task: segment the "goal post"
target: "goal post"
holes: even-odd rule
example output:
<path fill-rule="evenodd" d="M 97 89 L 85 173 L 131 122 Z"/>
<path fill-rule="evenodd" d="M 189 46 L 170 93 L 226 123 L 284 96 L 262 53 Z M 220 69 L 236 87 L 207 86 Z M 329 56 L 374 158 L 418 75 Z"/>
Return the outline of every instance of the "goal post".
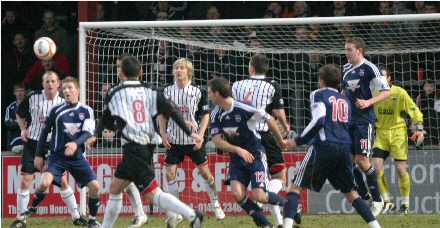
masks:
<path fill-rule="evenodd" d="M 310 120 L 309 97 L 310 92 L 318 88 L 318 68 L 329 63 L 341 66 L 346 63 L 344 52 L 345 39 L 352 36 L 362 37 L 367 43 L 366 57 L 375 64 L 388 67 L 393 75 L 395 84 L 404 87 L 414 100 L 423 89 L 422 82 L 431 78 L 439 87 L 440 77 L 440 14 L 412 14 L 407 15 L 335 17 L 320 17 L 277 19 L 207 20 L 116 22 L 81 22 L 79 29 L 79 57 L 80 101 L 91 106 L 99 116 L 103 101 L 101 91 L 103 85 L 117 83 L 115 62 L 117 57 L 124 52 L 130 53 L 139 58 L 144 72 L 141 79 L 160 87 L 173 81 L 172 70 L 172 63 L 179 58 L 184 57 L 190 59 L 194 64 L 194 82 L 206 90 L 207 81 L 214 76 L 223 76 L 232 82 L 248 77 L 248 64 L 251 56 L 256 53 L 263 53 L 269 57 L 270 67 L 267 77 L 280 82 L 289 122 L 300 133 L 307 125 Z M 210 212 L 210 207 L 200 203 L 209 201 L 207 194 L 200 190 L 201 181 L 187 182 L 198 175 L 190 161 L 186 159 L 181 166 L 180 188 L 184 202 L 190 202 L 199 209 Z M 87 155 L 93 166 L 107 179 L 120 158 L 120 144 L 109 148 L 99 147 Z M 434 133 L 425 137 L 428 142 L 424 149 L 435 149 L 438 144 L 439 114 L 429 109 L 425 118 L 428 123 L 427 130 Z M 209 154 L 210 161 L 214 163 L 211 169 L 216 179 L 224 179 L 228 160 L 224 155 Z M 295 167 L 302 158 L 299 150 L 294 153 L 286 153 L 285 158 L 289 167 L 289 179 L 295 172 Z M 229 190 L 222 185 L 220 180 L 216 180 L 217 185 L 222 191 L 219 201 L 228 203 L 232 199 Z M 157 177 L 164 178 L 164 170 L 160 163 L 163 159 L 163 150 L 159 150 L 159 162 L 155 164 Z M 240 212 L 233 203 L 221 205 L 231 209 L 225 213 Z M 85 193 L 81 193 L 81 213 L 85 214 Z M 418 153 L 416 157 L 425 164 L 430 161 Z M 103 196 L 108 193 L 104 184 Z M 208 151 L 214 151 L 208 142 Z M 124 205 L 130 204 L 124 196 Z M 97 142 L 104 142 L 105 138 L 101 137 Z M 105 196 L 101 202 L 106 203 Z"/>

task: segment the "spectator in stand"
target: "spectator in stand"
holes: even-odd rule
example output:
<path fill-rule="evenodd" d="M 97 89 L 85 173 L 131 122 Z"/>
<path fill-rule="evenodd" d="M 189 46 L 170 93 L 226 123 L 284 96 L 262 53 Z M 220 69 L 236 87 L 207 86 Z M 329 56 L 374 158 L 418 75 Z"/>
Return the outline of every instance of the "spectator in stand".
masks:
<path fill-rule="evenodd" d="M 155 20 L 158 21 L 164 21 L 169 20 L 168 12 L 166 11 L 159 11 L 156 16 Z"/>
<path fill-rule="evenodd" d="M 120 148 L 121 144 L 120 139 L 115 136 L 117 135 L 116 131 L 111 130 L 107 129 L 104 129 L 102 133 L 102 135 L 103 139 L 101 140 L 100 141 L 98 145 L 99 148 Z"/>
<path fill-rule="evenodd" d="M 9 52 L 5 53 L 2 59 L 2 71 L 4 72 L 3 77 L 8 81 L 4 80 L 5 84 L 2 83 L 3 86 L 8 85 L 8 88 L 11 88 L 14 84 L 23 82 L 26 73 L 36 61 L 36 58 L 34 54 L 30 45 L 28 45 L 28 41 L 23 32 L 18 32 L 14 35 L 13 42 L 15 48 Z"/>
<path fill-rule="evenodd" d="M 4 13 L 4 17 L 2 18 L 1 27 L 1 33 L 2 47 L 1 49 L 3 53 L 5 53 L 15 48 L 12 42 L 14 38 L 14 35 L 21 31 L 26 29 L 22 27 L 24 23 L 21 23 L 17 18 L 17 14 L 16 10 L 12 9 L 7 9 Z"/>
<path fill-rule="evenodd" d="M 208 20 L 216 20 L 220 19 L 221 15 L 220 11 L 219 10 L 216 6 L 212 5 L 208 8 L 207 12 L 206 17 Z"/>
<path fill-rule="evenodd" d="M 375 40 L 380 43 L 389 42 L 397 38 L 398 37 L 394 37 L 396 33 L 399 29 L 399 25 L 394 22 L 389 22 L 385 21 L 383 22 L 378 22 L 373 24 L 371 28 L 372 33 L 371 31 L 370 35 L 373 40 Z M 379 2 L 378 10 L 380 15 L 391 15 L 392 13 L 392 2 L 384 1 L 380 1 L 382 2 Z"/>
<path fill-rule="evenodd" d="M 424 13 L 428 14 L 435 13 L 439 13 L 439 7 L 438 2 L 430 1 L 429 2 L 425 2 L 424 5 L 425 6 L 424 11 L 425 11 Z"/>
<path fill-rule="evenodd" d="M 229 54 L 227 50 L 219 48 L 212 51 L 213 50 L 208 51 L 209 53 L 207 58 L 208 60 L 207 67 L 208 79 L 212 77 L 214 72 L 218 75 L 227 79 L 232 83 L 236 81 L 237 81 L 236 66 L 235 58 L 231 55 Z"/>
<path fill-rule="evenodd" d="M 309 37 L 310 31 L 304 26 L 298 26 L 295 31 L 295 42 L 298 42 L 300 44 L 305 44 L 309 42 L 310 41 Z"/>
<path fill-rule="evenodd" d="M 300 18 L 303 17 L 309 17 L 310 15 L 310 9 L 308 5 L 305 1 L 296 1 L 293 6 L 293 8 L 294 12 L 292 17 Z"/>
<path fill-rule="evenodd" d="M 415 12 L 417 14 L 424 14 L 425 12 L 425 5 L 424 1 L 416 1 L 414 2 Z"/>
<path fill-rule="evenodd" d="M 280 18 L 282 17 L 283 9 L 280 3 L 278 2 L 272 2 L 268 5 L 267 10 L 268 11 L 272 14 L 272 18 Z"/>
<path fill-rule="evenodd" d="M 355 16 L 356 14 L 356 13 L 351 11 L 347 6 L 347 2 L 345 1 L 334 1 L 333 4 L 333 6 L 330 11 L 326 11 L 322 12 L 322 16 L 327 17 L 331 17 L 348 16 Z"/>
<path fill-rule="evenodd" d="M 440 114 L 440 108 L 439 110 L 440 102 L 440 94 L 436 90 L 436 86 L 434 81 L 429 79 L 424 82 L 423 87 L 423 92 L 421 92 L 417 98 L 417 103 L 423 115 L 425 130 L 427 131 L 427 135 L 425 138 L 425 144 L 429 145 L 430 144 L 435 145 L 439 145 L 439 134 L 440 120 L 439 122 Z"/>
<path fill-rule="evenodd" d="M 96 5 L 96 21 L 107 21 L 106 9 L 105 8 L 104 4 L 102 2 L 98 2 Z"/>
<path fill-rule="evenodd" d="M 414 12 L 406 7 L 406 2 L 404 1 L 395 1 L 393 2 L 392 13 L 395 14 L 411 14 Z"/>
<path fill-rule="evenodd" d="M 152 15 L 156 18 L 159 12 L 164 11 L 168 13 L 168 19 L 171 20 L 180 20 L 184 19 L 184 14 L 187 8 L 187 2 L 185 1 L 179 2 L 175 4 L 180 4 L 177 6 L 175 6 L 171 4 L 167 1 L 157 1 L 150 6 L 150 8 Z"/>
<path fill-rule="evenodd" d="M 40 59 L 36 61 L 26 74 L 23 81 L 26 87 L 30 90 L 42 90 L 42 83 L 41 85 L 42 77 L 46 71 L 50 71 L 48 70 L 54 71 L 59 75 L 60 79 L 62 79 L 69 74 L 69 62 L 66 57 L 62 54 L 57 52 L 54 57 L 47 60 L 42 60 Z"/>
<path fill-rule="evenodd" d="M 104 108 L 105 110 L 104 103 L 107 96 L 107 93 L 111 86 L 111 84 L 109 83 L 104 83 L 101 85 L 101 89 L 99 93 L 99 97 L 97 101 L 95 101 L 93 109 L 94 109 L 94 114 L 97 120 L 98 119 L 101 117 Z"/>
<path fill-rule="evenodd" d="M 34 36 L 35 40 L 41 37 L 49 37 L 56 43 L 57 47 L 57 52 L 62 54 L 69 59 L 72 58 L 71 53 L 71 48 L 69 40 L 69 36 L 67 32 L 64 28 L 60 26 L 55 23 L 55 12 L 51 10 L 46 10 L 43 15 L 43 19 L 44 23 L 40 29 L 36 31 Z"/>
<path fill-rule="evenodd" d="M 7 149 L 17 153 L 21 152 L 23 148 L 23 142 L 21 139 L 21 133 L 16 117 L 16 112 L 17 108 L 21 101 L 25 98 L 26 94 L 26 89 L 23 83 L 19 83 L 14 85 L 14 94 L 17 100 L 13 102 L 6 108 L 5 125 L 7 129 L 8 143 Z"/>

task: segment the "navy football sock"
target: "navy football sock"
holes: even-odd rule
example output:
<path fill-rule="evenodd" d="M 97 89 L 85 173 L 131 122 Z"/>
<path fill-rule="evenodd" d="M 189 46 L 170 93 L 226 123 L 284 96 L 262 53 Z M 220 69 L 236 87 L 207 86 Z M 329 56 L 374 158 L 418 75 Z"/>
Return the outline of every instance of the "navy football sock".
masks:
<path fill-rule="evenodd" d="M 239 204 L 242 208 L 244 210 L 251 216 L 255 219 L 257 220 L 264 225 L 272 225 L 265 215 L 262 213 L 261 208 L 246 196 L 239 203 Z"/>
<path fill-rule="evenodd" d="M 367 171 L 365 171 L 367 182 L 369 189 L 374 201 L 378 202 L 382 201 L 379 190 L 377 177 L 377 173 L 375 169 L 371 166 Z"/>
<path fill-rule="evenodd" d="M 353 173 L 355 178 L 356 186 L 357 191 L 361 197 L 365 200 L 368 200 L 370 197 L 369 193 L 365 185 L 364 178 L 363 180 L 363 175 L 359 167 L 358 166 L 354 166 L 353 169 Z"/>
<path fill-rule="evenodd" d="M 273 192 L 268 192 L 268 203 L 274 205 L 283 206 L 285 204 L 286 200 L 286 199 L 279 195 Z"/>
<path fill-rule="evenodd" d="M 370 209 L 364 200 L 360 197 L 358 197 L 353 201 L 352 205 L 363 219 L 368 223 L 375 220 L 375 219 Z"/>
<path fill-rule="evenodd" d="M 294 219 L 296 212 L 297 214 L 298 203 L 300 195 L 295 192 L 290 192 L 286 194 L 286 197 L 287 201 L 284 205 L 284 217 L 287 218 L 285 217 L 289 218 Z"/>
<path fill-rule="evenodd" d="M 32 207 L 37 207 L 44 199 L 46 195 L 46 193 L 39 190 L 41 189 L 37 188 L 34 194 L 34 197 L 32 203 Z"/>
<path fill-rule="evenodd" d="M 89 200 L 88 204 L 89 208 L 89 212 L 90 216 L 96 217 L 97 212 L 100 204 L 100 197 L 99 195 L 93 196 L 95 195 L 89 195 Z"/>

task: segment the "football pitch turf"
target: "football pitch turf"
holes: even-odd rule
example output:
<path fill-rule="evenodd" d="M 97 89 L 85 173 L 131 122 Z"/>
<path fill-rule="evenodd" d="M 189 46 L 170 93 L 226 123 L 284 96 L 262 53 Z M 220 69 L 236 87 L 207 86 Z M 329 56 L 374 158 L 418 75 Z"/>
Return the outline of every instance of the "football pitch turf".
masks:
<path fill-rule="evenodd" d="M 412 228 L 436 228 L 440 227 L 440 214 L 425 215 L 395 215 L 380 215 L 378 219 L 379 222 L 383 228 L 405 227 Z M 302 225 L 298 227 L 308 228 L 323 227 L 349 228 L 364 227 L 369 227 L 358 215 L 303 215 Z M 247 228 L 256 227 L 249 216 L 239 215 L 237 216 L 227 215 L 225 219 L 221 221 L 216 220 L 213 216 L 206 216 L 202 227 L 211 228 Z M 27 227 L 34 228 L 55 228 L 64 227 L 62 228 L 74 227 L 69 217 L 37 217 L 35 218 L 29 218 Z M 164 216 L 154 216 L 149 218 L 149 223 L 142 227 L 166 227 Z M 128 227 L 131 221 L 131 217 L 119 217 L 114 228 L 119 228 Z M 2 223 L 1 227 L 8 227 L 15 219 L 2 219 Z M 185 221 L 177 227 L 189 227 L 189 223 Z M 102 222 L 102 217 L 98 217 L 98 221 Z M 269 215 L 271 219 L 273 218 Z"/>

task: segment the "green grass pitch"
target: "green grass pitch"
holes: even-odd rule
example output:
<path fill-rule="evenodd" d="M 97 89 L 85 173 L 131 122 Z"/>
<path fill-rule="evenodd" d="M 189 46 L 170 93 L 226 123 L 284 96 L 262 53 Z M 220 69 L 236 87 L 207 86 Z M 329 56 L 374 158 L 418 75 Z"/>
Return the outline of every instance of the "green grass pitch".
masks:
<path fill-rule="evenodd" d="M 404 227 L 413 228 L 436 228 L 440 227 L 440 215 L 436 214 L 428 215 L 415 215 L 380 215 L 378 219 L 379 222 L 383 228 L 400 228 Z M 300 227 L 309 228 L 331 227 L 344 228 L 369 227 L 358 215 L 303 215 L 303 221 Z M 227 216 L 223 221 L 218 221 L 212 216 L 205 216 L 203 227 L 210 228 L 247 228 L 256 227 L 249 216 L 240 215 L 238 216 Z M 47 217 L 43 218 L 28 218 L 28 227 L 35 228 L 55 228 L 64 227 L 62 228 L 74 227 L 69 217 Z M 149 223 L 142 227 L 166 227 L 164 216 L 154 216 L 149 218 Z M 119 228 L 128 227 L 132 217 L 120 217 L 114 227 Z M 12 223 L 14 219 L 2 219 L 2 223 L 1 227 L 7 227 Z M 189 227 L 189 223 L 185 221 L 178 226 L 181 227 Z M 98 217 L 98 221 L 102 221 L 102 217 Z"/>

